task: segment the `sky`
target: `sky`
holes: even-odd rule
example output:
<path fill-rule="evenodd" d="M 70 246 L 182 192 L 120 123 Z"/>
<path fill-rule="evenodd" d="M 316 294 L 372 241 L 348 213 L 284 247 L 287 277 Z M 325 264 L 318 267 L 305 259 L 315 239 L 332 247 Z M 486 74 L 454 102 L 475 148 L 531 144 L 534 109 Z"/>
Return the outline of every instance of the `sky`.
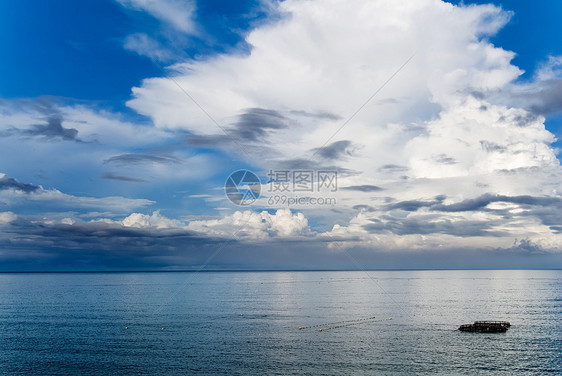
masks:
<path fill-rule="evenodd" d="M 237 2 L 181 0 L 24 0 L 0 4 L 0 271 L 327 269 L 562 268 L 562 171 L 559 158 L 562 132 L 562 30 L 562 3 L 547 1 L 346 0 L 251 0 Z"/>

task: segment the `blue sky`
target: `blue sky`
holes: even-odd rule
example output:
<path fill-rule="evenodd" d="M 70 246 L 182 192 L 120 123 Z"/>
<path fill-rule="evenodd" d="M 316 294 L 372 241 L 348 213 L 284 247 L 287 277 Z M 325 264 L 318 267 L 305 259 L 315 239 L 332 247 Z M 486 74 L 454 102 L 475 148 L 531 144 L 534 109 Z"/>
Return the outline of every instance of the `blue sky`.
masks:
<path fill-rule="evenodd" d="M 561 4 L 547 1 L 462 2 L 406 1 L 401 6 L 389 1 L 351 1 L 347 6 L 337 1 L 195 1 L 191 0 L 23 1 L 0 4 L 0 47 L 0 239 L 0 270 L 191 269 L 206 264 L 208 268 L 365 268 L 562 267 L 561 173 L 558 152 L 562 130 L 562 83 Z M 262 179 L 260 199 L 241 207 L 227 200 L 223 185 L 230 173 L 240 169 L 252 170 Z M 292 180 L 299 171 L 311 172 L 312 190 L 275 191 L 267 174 L 287 172 Z M 337 172 L 337 189 L 320 190 L 318 172 Z"/>
<path fill-rule="evenodd" d="M 127 109 L 123 105 L 130 95 L 131 87 L 139 84 L 143 78 L 163 75 L 166 64 L 159 64 L 123 48 L 123 42 L 127 35 L 140 31 L 159 36 L 162 32 L 158 20 L 145 13 L 125 8 L 115 1 L 91 1 L 71 2 L 62 0 L 46 1 L 25 0 L 15 3 L 0 4 L 0 15 L 4 31 L 0 38 L 6 54 L 1 67 L 2 81 L 1 95 L 5 98 L 32 97 L 47 95 L 83 100 L 98 101 L 105 105 L 122 110 Z M 254 1 L 240 1 L 227 3 L 220 1 L 205 1 L 197 7 L 197 19 L 209 35 L 209 39 L 190 38 L 181 45 L 185 58 L 199 57 L 226 51 L 233 47 L 243 48 L 243 39 L 239 33 L 247 30 L 252 22 L 260 19 L 261 13 L 249 14 L 256 5 Z"/>

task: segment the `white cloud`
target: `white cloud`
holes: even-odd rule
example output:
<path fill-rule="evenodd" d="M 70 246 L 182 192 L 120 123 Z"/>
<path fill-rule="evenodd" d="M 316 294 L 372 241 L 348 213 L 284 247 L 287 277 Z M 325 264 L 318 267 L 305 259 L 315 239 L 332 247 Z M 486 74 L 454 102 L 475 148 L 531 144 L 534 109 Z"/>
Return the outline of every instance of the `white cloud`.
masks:
<path fill-rule="evenodd" d="M 45 154 L 54 156 L 46 162 L 60 169 L 80 168 L 93 161 L 113 169 L 112 156 L 169 142 L 179 130 L 221 141 L 222 132 L 197 105 L 232 132 L 246 152 L 240 156 L 260 170 L 287 165 L 286 160 L 311 158 L 320 165 L 334 166 L 356 173 L 338 176 L 337 209 L 308 207 L 297 214 L 285 209 L 274 212 L 237 211 L 218 219 L 176 221 L 154 212 L 150 215 L 135 212 L 120 222 L 123 226 L 160 229 L 179 228 L 219 237 L 258 240 L 317 236 L 309 227 L 307 216 L 318 215 L 332 229 L 321 235 L 323 239 L 341 238 L 383 249 L 456 247 L 510 247 L 523 237 L 545 249 L 555 249 L 562 244 L 557 215 L 545 207 L 501 201 L 471 210 L 454 212 L 421 206 L 417 211 L 391 207 L 396 203 L 441 200 L 443 205 L 454 205 L 486 194 L 559 198 L 562 190 L 560 164 L 551 145 L 555 137 L 545 129 L 541 109 L 560 109 L 559 102 L 548 102 L 540 96 L 558 92 L 561 58 L 553 57 L 538 71 L 532 84 L 515 83 L 522 71 L 511 63 L 514 53 L 491 44 L 486 37 L 495 34 L 509 19 L 512 14 L 492 5 L 458 6 L 436 0 L 380 1 L 288 0 L 277 4 L 280 20 L 257 27 L 246 38 L 252 49 L 248 55 L 224 55 L 173 65 L 174 80 L 198 102 L 194 104 L 170 78 L 149 78 L 136 88 L 128 105 L 139 113 L 151 118 L 155 127 L 134 124 L 109 113 L 80 106 L 56 106 L 63 119 L 62 127 L 76 130 L 79 141 L 61 152 L 59 143 L 44 143 L 28 136 L 25 142 L 33 143 L 36 158 L 9 137 L 0 138 L 0 147 L 17 157 L 23 169 L 34 168 Z M 127 213 L 154 202 L 116 197 L 91 198 L 68 195 L 56 190 L 41 190 L 28 195 L 11 191 L 0 192 L 0 198 L 51 201 L 64 206 Z M 183 155 L 185 164 L 128 164 L 127 171 L 143 181 L 147 178 L 170 179 L 205 178 L 218 165 L 205 156 Z M 128 8 L 145 11 L 182 34 L 195 34 L 194 2 L 134 0 L 119 1 Z M 12 129 L 33 130 L 33 125 L 45 121 L 45 111 L 4 105 L 0 125 L 6 133 Z M 412 55 L 410 62 L 330 141 L 348 141 L 345 154 L 330 159 L 314 152 Z M 133 34 L 125 42 L 126 48 L 159 60 L 171 58 L 155 39 L 145 34 Z M 256 108 L 272 110 L 278 125 L 266 129 L 258 142 L 244 135 L 263 126 L 259 121 L 243 123 L 241 116 Z M 361 191 L 340 188 L 367 185 L 379 186 L 381 190 Z M 206 195 L 190 195 L 212 201 L 225 199 Z M 208 142 L 213 147 L 230 147 L 220 142 Z M 95 149 L 97 142 L 107 147 Z M 91 146 L 85 153 L 83 143 Z"/>
<path fill-rule="evenodd" d="M 550 239 L 550 244 L 561 244 L 558 236 L 533 213 L 527 218 L 521 214 L 510 220 L 483 210 L 467 213 L 387 213 L 384 209 L 386 203 L 445 195 L 449 204 L 486 194 L 560 197 L 560 166 L 551 144 L 555 137 L 545 129 L 543 117 L 530 110 L 531 102 L 506 102 L 504 91 L 512 91 L 522 71 L 511 63 L 514 53 L 493 45 L 487 39 L 507 23 L 512 14 L 493 5 L 457 6 L 437 0 L 381 1 L 288 0 L 277 4 L 281 20 L 258 27 L 246 37 L 252 49 L 248 56 L 222 55 L 202 61 L 191 61 L 175 65 L 175 80 L 220 124 L 238 132 L 238 142 L 243 144 L 246 160 L 262 170 L 282 165 L 283 160 L 313 158 L 322 165 L 333 165 L 356 172 L 353 176 L 339 175 L 338 186 L 373 184 L 383 189 L 376 192 L 340 191 L 335 194 L 339 208 L 346 210 L 357 204 L 371 205 L 374 209 L 333 230 L 348 232 L 371 243 L 395 247 L 413 244 L 431 246 L 466 244 L 476 246 L 512 244 L 516 235 L 524 232 L 534 239 Z M 150 78 L 134 89 L 130 107 L 151 118 L 156 126 L 163 129 L 182 129 L 198 135 L 217 137 L 222 131 L 167 78 Z M 366 105 L 332 141 L 348 140 L 353 147 L 344 157 L 322 161 L 314 152 L 414 53 L 413 58 L 370 103 Z M 284 128 L 268 129 L 260 143 L 245 138 L 239 117 L 251 108 L 275 110 L 283 119 Z M 362 226 L 378 221 L 415 225 L 417 221 L 426 221 L 437 230 L 426 229 L 396 237 L 401 230 L 386 222 L 389 233 L 367 232 Z M 239 212 L 236 218 L 246 218 L 255 236 L 266 236 L 259 213 Z M 558 77 L 558 60 L 552 59 L 537 75 L 537 81 Z M 492 236 L 486 233 L 464 234 L 457 228 L 480 223 L 496 233 Z M 232 223 L 233 216 L 200 225 L 202 230 L 215 231 Z M 322 215 L 342 219 L 325 208 Z M 334 116 L 311 116 L 322 113 Z"/>
<path fill-rule="evenodd" d="M 62 225 L 63 224 L 68 225 L 73 225 L 75 222 L 75 220 L 71 218 L 67 217 L 66 217 L 61 220 Z"/>
<path fill-rule="evenodd" d="M 511 85 L 497 95 L 496 99 L 504 103 L 508 103 L 512 105 L 521 106 L 534 112 L 546 115 L 557 114 L 562 113 L 562 56 L 549 56 L 547 60 L 540 65 L 530 81 Z"/>
<path fill-rule="evenodd" d="M 56 189 L 45 189 L 41 186 L 37 186 L 29 185 L 31 191 L 27 192 L 17 188 L 3 187 L 5 189 L 0 189 L 0 200 L 9 206 L 36 206 L 40 204 L 60 211 L 62 209 L 100 209 L 115 213 L 129 212 L 137 208 L 151 205 L 156 202 L 145 199 L 134 199 L 118 196 L 94 197 L 72 195 L 64 193 Z"/>
<path fill-rule="evenodd" d="M 556 79 L 562 79 L 562 56 L 549 56 L 548 60 L 540 66 L 536 74 L 536 78 L 541 81 L 544 81 Z"/>
<path fill-rule="evenodd" d="M 96 218 L 90 222 L 102 222 L 110 224 L 119 224 L 126 227 L 139 228 L 151 228 L 159 230 L 173 229 L 199 234 L 203 237 L 214 237 L 247 241 L 278 239 L 299 239 L 308 238 L 315 235 L 309 227 L 307 218 L 301 213 L 293 213 L 288 209 L 280 209 L 273 214 L 263 211 L 258 213 L 249 210 L 236 212 L 218 219 L 204 219 L 176 220 L 161 215 L 159 211 L 154 211 L 151 215 L 134 212 L 119 222 L 109 218 Z M 70 220 L 70 218 L 64 218 L 63 220 Z"/>
<path fill-rule="evenodd" d="M 154 60 L 165 62 L 171 60 L 174 56 L 173 52 L 167 49 L 156 40 L 143 33 L 135 33 L 126 37 L 124 47 L 126 49 L 148 57 Z"/>
<path fill-rule="evenodd" d="M 196 26 L 193 19 L 195 10 L 196 10 L 195 1 L 191 0 L 116 0 L 125 7 L 140 11 L 144 11 L 161 21 L 168 24 L 177 30 L 189 34 L 194 34 L 196 31 Z"/>
<path fill-rule="evenodd" d="M 76 140 L 86 143 L 93 144 L 100 143 L 111 147 L 144 146 L 165 141 L 173 136 L 168 132 L 156 129 L 148 124 L 141 124 L 126 120 L 122 115 L 84 105 L 56 104 L 57 99 L 40 98 L 35 100 L 0 100 L 0 131 L 3 136 L 14 135 L 26 140 L 42 137 L 39 131 L 32 132 L 35 126 L 47 124 L 50 117 L 55 116 L 59 119 L 61 127 L 68 129 L 73 129 L 77 131 Z M 52 136 L 55 141 L 63 139 Z M 0 141 L 8 139 L 1 136 Z"/>
<path fill-rule="evenodd" d="M 8 224 L 16 220 L 17 219 L 17 215 L 12 212 L 8 211 L 6 212 L 0 212 L 0 224 Z"/>
<path fill-rule="evenodd" d="M 410 156 L 408 165 L 414 178 L 435 178 L 486 174 L 498 171 L 537 167 L 541 168 L 558 166 L 559 162 L 556 158 L 554 151 L 549 145 L 555 140 L 553 135 L 544 128 L 544 117 L 532 115 L 525 110 L 494 105 L 468 96 L 464 102 L 442 112 L 438 119 L 427 122 L 425 133 L 410 140 L 404 147 L 404 152 Z"/>
<path fill-rule="evenodd" d="M 293 214 L 289 209 L 279 209 L 273 214 L 263 211 L 259 213 L 248 210 L 244 211 L 237 211 L 233 214 L 220 219 L 212 220 L 208 220 L 192 221 L 188 224 L 187 229 L 213 236 L 239 239 L 260 240 L 265 240 L 271 238 L 286 238 L 306 236 L 310 234 L 310 230 L 308 225 L 308 221 L 302 213 L 297 213 Z"/>
<path fill-rule="evenodd" d="M 540 158 L 553 159 L 548 144 L 553 140 L 541 124 L 543 119 L 533 119 L 530 127 L 515 127 L 513 117 L 522 115 L 520 110 L 496 107 L 482 99 L 478 104 L 470 95 L 497 91 L 517 77 L 522 72 L 510 63 L 514 53 L 495 47 L 479 37 L 494 33 L 509 20 L 510 14 L 492 5 L 460 7 L 432 0 L 403 2 L 383 1 L 372 2 L 302 1 L 293 0 L 279 4 L 279 12 L 286 15 L 280 22 L 255 29 L 246 39 L 253 47 L 250 56 L 219 56 L 209 60 L 176 64 L 177 75 L 175 79 L 201 106 L 224 126 L 232 126 L 246 109 L 256 107 L 274 109 L 284 116 L 286 128 L 269 132 L 271 138 L 262 140 L 267 149 L 246 146 L 245 151 L 248 161 L 267 169 L 277 160 L 311 156 L 313 147 L 319 146 L 415 51 L 415 56 L 379 95 L 380 102 L 369 103 L 332 141 L 349 140 L 358 148 L 347 162 L 335 161 L 342 167 L 362 172 L 361 179 L 382 179 L 376 168 L 387 164 L 406 165 L 413 169 L 413 176 L 426 176 L 427 166 L 413 161 L 415 152 L 409 149 L 420 143 L 430 147 L 439 143 L 442 149 L 455 149 L 457 143 L 469 134 L 474 140 L 470 146 L 462 148 L 470 155 L 463 156 L 463 165 L 438 168 L 444 170 L 479 170 L 478 164 L 487 164 L 479 141 L 493 143 L 483 122 L 504 116 L 504 133 L 497 125 L 492 135 L 496 139 L 512 132 L 514 140 L 509 140 L 513 153 L 505 154 L 494 162 L 500 170 L 535 164 Z M 186 129 L 196 134 L 219 135 L 222 131 L 167 78 L 146 79 L 141 87 L 133 89 L 134 97 L 128 104 L 140 113 L 150 116 L 157 127 Z M 455 143 L 442 146 L 444 135 L 438 132 L 439 125 L 448 122 L 453 117 L 457 125 L 447 125 L 443 131 Z M 330 112 L 341 117 L 321 118 L 297 115 L 303 111 L 309 114 Z M 479 129 L 463 124 L 465 115 L 467 121 L 480 122 Z M 511 156 L 522 152 L 529 154 L 511 162 Z M 434 155 L 447 157 L 444 151 Z"/>
<path fill-rule="evenodd" d="M 516 77 L 520 70 L 508 63 L 514 55 L 477 39 L 483 32 L 490 33 L 507 21 L 507 14 L 492 6 L 461 8 L 435 1 L 378 2 L 294 1 L 279 3 L 279 12 L 288 14 L 280 22 L 255 29 L 246 39 L 253 47 L 250 56 L 219 56 L 213 59 L 176 65 L 178 73 L 176 80 L 210 113 L 225 125 L 241 112 L 250 107 L 261 107 L 282 110 L 305 110 L 311 113 L 328 111 L 346 117 L 352 113 L 414 52 L 415 57 L 384 91 L 379 98 L 390 97 L 400 100 L 388 106 L 367 106 L 351 127 L 364 123 L 371 131 L 393 120 L 422 120 L 427 117 L 427 105 L 433 101 L 450 102 L 459 89 L 493 89 Z M 151 116 L 157 126 L 186 129 L 203 134 L 220 132 L 196 106 L 185 102 L 185 97 L 172 81 L 165 79 L 149 79 L 133 91 L 135 98 L 128 103 L 138 111 Z M 293 141 L 316 140 L 315 136 L 335 130 L 342 120 L 308 124 L 298 127 L 300 134 L 291 133 Z M 404 116 L 405 109 L 410 109 L 411 116 Z"/>
<path fill-rule="evenodd" d="M 149 215 L 138 213 L 133 213 L 124 219 L 122 221 L 123 226 L 128 227 L 142 228 L 153 227 L 158 229 L 162 229 L 182 227 L 181 222 L 167 218 L 161 215 L 159 211 L 156 211 Z"/>
<path fill-rule="evenodd" d="M 18 164 L 17 178 L 21 180 L 37 180 L 35 176 L 44 176 L 41 180 L 45 181 L 63 171 L 65 176 L 74 176 L 73 181 L 63 180 L 66 184 L 92 184 L 91 179 L 98 179 L 102 176 L 129 178 L 133 181 L 167 182 L 183 180 L 202 181 L 214 172 L 213 166 L 218 163 L 213 155 L 197 155 L 187 148 L 173 147 L 168 150 L 164 147 L 156 150 L 150 154 L 153 147 L 168 143 L 178 144 L 178 135 L 169 131 L 155 128 L 148 121 L 144 124 L 134 122 L 117 113 L 97 109 L 84 105 L 57 104 L 46 99 L 36 100 L 12 100 L 0 101 L 0 148 Z M 107 162 L 113 157 L 141 152 L 154 156 L 164 155 L 165 159 L 174 163 L 142 163 L 130 164 Z M 37 125 L 44 126 L 52 116 L 56 116 L 61 129 L 75 132 L 75 139 L 68 139 L 55 135 L 48 134 L 48 138 L 36 129 Z M 3 169 L 14 167 L 6 159 Z M 91 175 L 84 178 L 85 173 Z"/>
<path fill-rule="evenodd" d="M 55 189 L 51 190 L 44 190 L 29 195 L 24 198 L 33 201 L 47 201 L 60 207 L 73 208 L 83 208 L 88 209 L 90 208 L 106 210 L 116 212 L 125 212 L 137 208 L 151 205 L 155 203 L 154 201 L 143 199 L 132 199 L 123 197 L 115 196 L 99 197 L 101 198 L 94 197 L 76 196 L 63 193 Z"/>

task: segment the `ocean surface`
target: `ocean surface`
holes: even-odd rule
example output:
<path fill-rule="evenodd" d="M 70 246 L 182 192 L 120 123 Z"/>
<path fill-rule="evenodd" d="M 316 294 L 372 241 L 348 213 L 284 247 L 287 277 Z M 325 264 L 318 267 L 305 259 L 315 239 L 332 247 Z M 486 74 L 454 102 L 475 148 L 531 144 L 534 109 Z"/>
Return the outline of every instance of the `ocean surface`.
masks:
<path fill-rule="evenodd" d="M 224 272 L 0 274 L 0 375 L 383 375 L 533 375 L 562 374 L 562 271 L 401 271 L 339 272 Z M 488 334 L 459 332 L 459 324 L 487 319 L 511 321 L 512 327 L 505 333 Z"/>

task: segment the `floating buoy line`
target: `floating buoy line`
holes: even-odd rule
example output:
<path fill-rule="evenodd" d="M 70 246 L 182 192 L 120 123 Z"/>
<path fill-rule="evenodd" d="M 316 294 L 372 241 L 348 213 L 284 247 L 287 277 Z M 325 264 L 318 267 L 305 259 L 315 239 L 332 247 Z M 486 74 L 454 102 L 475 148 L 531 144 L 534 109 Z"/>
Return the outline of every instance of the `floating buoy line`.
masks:
<path fill-rule="evenodd" d="M 370 323 L 377 321 L 381 321 L 381 319 L 377 320 L 375 316 L 370 317 L 352 320 L 346 320 L 319 324 L 308 326 L 299 327 L 298 330 L 302 330 L 315 329 L 319 332 L 345 327 Z"/>

